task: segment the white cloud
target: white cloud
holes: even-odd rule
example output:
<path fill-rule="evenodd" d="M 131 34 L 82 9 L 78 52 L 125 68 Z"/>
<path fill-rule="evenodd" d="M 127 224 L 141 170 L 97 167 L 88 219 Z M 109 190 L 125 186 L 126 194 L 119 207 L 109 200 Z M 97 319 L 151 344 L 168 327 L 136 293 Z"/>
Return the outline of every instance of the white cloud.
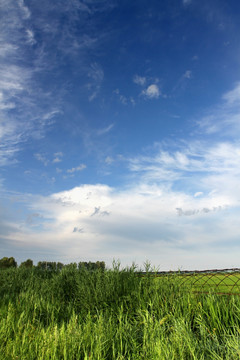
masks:
<path fill-rule="evenodd" d="M 24 243 L 26 247 L 33 242 L 47 251 L 58 247 L 58 258 L 65 257 L 67 262 L 79 258 L 94 259 L 99 258 L 104 260 L 110 265 L 113 258 L 119 258 L 123 264 L 130 264 L 133 260 L 141 265 L 148 258 L 155 265 L 160 265 L 162 269 L 195 268 L 203 266 L 211 267 L 219 264 L 223 265 L 223 257 L 214 260 L 214 254 L 225 245 L 224 241 L 233 239 L 240 235 L 238 223 L 239 210 L 232 203 L 230 198 L 219 194 L 197 197 L 159 185 L 133 182 L 127 189 L 115 189 L 104 184 L 84 185 L 45 197 L 26 197 L 31 214 L 42 214 L 36 217 L 39 227 L 41 223 L 41 231 L 31 228 L 25 223 L 21 225 L 21 229 L 17 226 L 13 227 L 6 238 Z M 213 257 L 206 264 L 203 259 L 205 254 L 212 253 Z M 229 214 L 233 205 L 231 220 L 229 223 Z M 196 252 L 200 255 L 199 259 L 195 257 Z M 238 261 L 233 256 L 232 261 Z M 228 207 L 224 206 L 227 201 Z"/>
<path fill-rule="evenodd" d="M 45 155 L 39 153 L 35 153 L 34 156 L 36 159 L 44 164 L 44 166 L 47 166 L 49 164 L 49 160 L 47 159 Z"/>
<path fill-rule="evenodd" d="M 34 40 L 34 33 L 29 27 L 29 23 L 31 19 L 31 13 L 29 9 L 25 4 L 23 0 L 17 2 L 10 0 L 3 3 L 1 8 L 0 41 L 1 45 L 0 58 L 0 114 L 1 118 L 0 131 L 0 141 L 1 145 L 0 160 L 0 165 L 6 165 L 16 160 L 14 158 L 22 147 L 25 142 L 30 138 L 41 138 L 45 132 L 45 128 L 49 123 L 53 123 L 53 118 L 58 110 L 51 111 L 51 108 L 54 101 L 50 92 L 44 93 L 35 80 L 35 74 L 40 72 L 44 65 L 40 61 L 42 54 L 38 53 L 33 49 L 29 49 L 28 44 L 33 44 Z M 28 46 L 28 54 L 35 60 L 30 62 L 25 58 L 26 50 Z M 51 118 L 45 118 L 45 114 L 52 114 Z M 44 101 L 44 107 L 39 106 L 40 101 Z"/>
<path fill-rule="evenodd" d="M 102 82 L 104 78 L 104 73 L 102 69 L 99 64 L 95 63 L 94 63 L 92 64 L 91 64 L 88 74 L 88 76 L 94 80 L 94 81 L 98 82 Z"/>
<path fill-rule="evenodd" d="M 112 92 L 117 95 L 117 97 L 121 103 L 122 104 L 126 106 L 126 105 L 131 104 L 132 104 L 133 107 L 135 105 L 135 101 L 133 97 L 131 97 L 129 98 L 124 95 L 120 93 L 119 89 L 116 89 Z"/>
<path fill-rule="evenodd" d="M 174 92 L 179 91 L 177 92 L 185 90 L 186 86 L 188 82 L 192 77 L 193 75 L 192 70 L 186 70 L 180 77 L 176 83 L 176 85 L 174 86 L 172 91 Z"/>
<path fill-rule="evenodd" d="M 56 157 L 53 159 L 53 163 L 57 163 L 62 162 L 62 158 L 58 157 Z"/>
<path fill-rule="evenodd" d="M 240 146 L 239 144 L 233 144 L 229 142 L 217 142 L 209 146 L 207 142 L 194 141 L 180 145 L 179 144 L 179 149 L 170 151 L 164 150 L 162 146 L 159 145 L 159 150 L 154 156 L 141 156 L 130 159 L 130 168 L 134 171 L 145 171 L 149 172 L 149 169 L 158 168 L 175 172 L 180 176 L 181 172 L 210 173 L 222 173 L 222 172 L 235 174 L 240 172 L 239 166 Z"/>
<path fill-rule="evenodd" d="M 67 170 L 67 173 L 71 173 L 70 174 L 80 171 L 84 170 L 86 167 L 86 165 L 84 164 L 80 164 L 79 166 L 75 167 L 72 168 Z"/>
<path fill-rule="evenodd" d="M 150 99 L 159 98 L 160 94 L 160 92 L 159 87 L 155 84 L 151 84 L 153 85 L 149 85 L 146 89 L 142 91 L 142 94 L 146 97 Z"/>
<path fill-rule="evenodd" d="M 24 194 L 22 197 L 23 211 L 29 210 L 30 215 L 20 219 L 4 221 L 8 241 L 18 241 L 26 249 L 37 244 L 53 253 L 58 249 L 67 260 L 80 256 L 89 259 L 98 256 L 111 263 L 112 258 L 121 258 L 125 264 L 135 260 L 141 263 L 148 257 L 157 265 L 169 269 L 172 263 L 175 268 L 197 266 L 209 260 L 207 267 L 214 266 L 218 262 L 222 265 L 226 259 L 225 253 L 217 260 L 218 249 L 227 248 L 227 242 L 239 238 L 239 202 L 240 198 L 239 171 L 240 146 L 238 142 L 221 141 L 217 143 L 212 140 L 211 145 L 204 141 L 183 143 L 177 147 L 175 138 L 174 150 L 171 145 L 159 149 L 144 156 L 137 156 L 129 161 L 129 176 L 128 187 L 115 188 L 103 184 L 83 185 L 44 197 Z M 4 31 L 5 23 L 1 27 L 5 42 L 0 57 L 2 61 L 0 71 L 0 107 L 2 121 L 0 125 L 0 164 L 6 164 L 10 158 L 14 161 L 14 157 L 21 145 L 33 132 L 38 133 L 43 126 L 52 122 L 59 111 L 56 106 L 40 110 L 35 104 L 35 98 L 30 94 L 36 94 L 35 71 L 40 75 L 42 63 L 36 70 L 23 61 L 22 55 L 26 48 L 31 52 L 34 47 L 26 46 L 26 40 L 31 44 L 34 40 L 34 32 L 29 29 L 29 24 L 10 11 L 13 26 Z M 239 138 L 239 111 L 240 87 L 238 83 L 235 88 L 224 95 L 222 104 L 214 108 L 201 124 L 202 128 L 209 133 L 229 129 Z M 93 100 L 99 93 L 101 84 L 104 79 L 104 73 L 100 65 L 95 63 L 85 69 L 89 79 L 89 100 Z M 150 99 L 158 98 L 161 94 L 155 80 L 136 75 L 132 81 L 144 87 L 143 95 Z M 97 38 L 85 35 L 77 42 L 69 41 L 71 51 L 96 46 Z M 112 130 L 114 124 L 110 124 L 94 132 L 94 136 L 105 134 Z M 38 153 L 35 158 L 47 166 L 50 162 L 46 155 Z M 82 164 L 67 170 L 68 175 L 84 169 L 87 165 Z M 56 163 L 61 161 L 63 154 L 59 152 L 50 157 L 51 162 Z M 187 70 L 180 78 L 186 82 L 192 77 L 192 70 Z M 25 8 L 23 0 L 21 2 L 23 17 L 28 19 L 32 15 Z M 115 92 L 123 102 L 128 100 L 119 91 Z M 55 21 L 46 30 L 50 36 Z M 109 165 L 113 160 L 108 156 L 104 161 Z M 79 9 L 90 13 L 91 5 L 88 1 L 89 8 Z M 17 109 L 14 117 L 10 117 L 11 109 Z M 74 3 L 80 3 L 72 1 L 64 5 L 64 9 Z M 9 0 L 13 10 L 16 2 Z M 38 228 L 34 229 L 31 225 L 37 223 Z M 63 49 L 67 42 L 62 40 Z M 56 27 L 54 37 L 59 28 Z M 37 61 L 34 54 L 30 55 Z M 53 176 L 49 181 L 54 182 Z M 70 39 L 66 32 L 66 39 Z"/>
<path fill-rule="evenodd" d="M 235 103 L 237 103 L 238 106 L 240 103 L 240 83 L 237 83 L 233 89 L 228 92 L 224 94 L 222 98 L 226 101 L 228 105 L 232 105 Z"/>
<path fill-rule="evenodd" d="M 105 163 L 109 165 L 113 163 L 114 161 L 114 159 L 112 157 L 108 156 L 105 158 Z"/>
<path fill-rule="evenodd" d="M 237 158 L 239 150 L 237 146 L 224 143 L 208 147 L 204 144 L 189 143 L 172 152 L 169 148 L 158 152 L 153 156 L 135 158 L 135 163 L 138 167 L 138 173 L 126 189 L 114 189 L 106 185 L 85 185 L 46 197 L 24 196 L 29 208 L 30 214 L 41 214 L 41 217 L 34 217 L 32 221 L 37 221 L 37 227 L 20 221 L 13 226 L 10 221 L 7 238 L 9 242 L 13 239 L 29 249 L 33 243 L 49 253 L 58 247 L 58 259 L 64 259 L 68 262 L 79 258 L 94 259 L 103 259 L 110 265 L 113 258 L 120 258 L 123 264 L 129 264 L 134 260 L 141 265 L 148 258 L 155 264 L 167 269 L 183 267 L 192 268 L 229 265 L 220 254 L 215 258 L 215 253 L 226 245 L 225 239 L 232 241 L 240 234 L 237 225 L 239 216 L 238 203 L 240 188 L 238 182 L 239 174 Z M 175 176 L 165 178 L 165 182 L 160 182 L 157 173 L 160 168 L 170 172 Z M 190 195 L 174 188 L 174 184 L 178 185 L 178 181 L 185 183 L 185 188 L 191 187 Z M 197 197 L 194 189 L 205 194 Z M 231 255 L 231 261 L 235 264 L 235 258 Z M 227 214 L 232 211 L 231 217 Z M 212 257 L 207 258 L 210 252 Z"/>
<path fill-rule="evenodd" d="M 103 135 L 109 132 L 113 129 L 114 125 L 113 123 L 111 124 L 108 125 L 108 126 L 101 129 L 97 130 L 96 134 L 99 136 Z"/>
<path fill-rule="evenodd" d="M 88 98 L 90 102 L 94 100 L 97 96 L 99 91 L 99 88 L 91 94 Z"/>
<path fill-rule="evenodd" d="M 91 95 L 89 96 L 89 100 L 90 102 L 96 98 L 101 88 L 101 85 L 104 78 L 104 72 L 99 64 L 95 63 L 94 63 L 92 64 L 91 64 L 88 72 L 88 76 L 92 81 L 92 82 L 87 84 L 87 87 L 90 92 L 91 90 Z"/>
<path fill-rule="evenodd" d="M 61 152 L 57 152 L 55 153 L 54 154 L 54 158 L 52 162 L 55 163 L 63 162 L 62 161 L 63 153 Z"/>
<path fill-rule="evenodd" d="M 193 268 L 236 265 L 237 258 L 232 253 L 226 262 L 225 255 L 229 240 L 234 243 L 240 236 L 239 222 L 240 210 L 240 170 L 239 165 L 240 145 L 227 143 L 215 143 L 210 146 L 203 142 L 182 143 L 176 150 L 155 147 L 156 155 L 140 156 L 129 160 L 130 174 L 128 186 L 124 188 L 114 188 L 105 184 L 83 185 L 47 196 L 24 196 L 24 201 L 29 210 L 31 221 L 37 221 L 38 229 L 25 222 L 20 222 L 14 226 L 10 222 L 7 239 L 14 239 L 28 246 L 32 242 L 48 249 L 58 248 L 63 257 L 67 255 L 67 261 L 71 261 L 79 255 L 88 259 L 96 259 L 96 254 L 110 265 L 113 258 L 120 258 L 124 265 L 135 261 L 141 264 L 147 259 L 164 269 Z M 77 168 L 72 168 L 69 172 L 75 172 Z M 210 252 L 212 257 L 207 258 Z M 216 251 L 219 256 L 215 257 Z M 199 258 L 195 257 L 198 252 Z"/>
<path fill-rule="evenodd" d="M 119 97 L 120 101 L 123 105 L 127 105 L 128 102 L 126 97 L 124 95 L 120 95 Z"/>
<path fill-rule="evenodd" d="M 133 82 L 137 84 L 137 85 L 144 86 L 146 82 L 146 77 L 142 77 L 138 75 L 135 75 L 133 78 Z"/>
<path fill-rule="evenodd" d="M 61 152 L 56 152 L 55 154 L 54 152 L 54 157 L 62 157 L 63 155 L 63 153 Z"/>
<path fill-rule="evenodd" d="M 134 105 L 135 107 L 136 103 L 133 97 L 130 97 L 130 103 L 131 103 L 133 107 Z"/>
<path fill-rule="evenodd" d="M 36 40 L 35 40 L 33 31 L 29 29 L 26 30 L 27 36 L 27 41 L 30 45 L 34 45 L 36 42 Z"/>
<path fill-rule="evenodd" d="M 203 192 L 196 192 L 194 195 L 194 197 L 198 197 L 203 195 Z"/>
<path fill-rule="evenodd" d="M 24 0 L 19 0 L 18 3 L 19 7 L 22 12 L 23 16 L 25 19 L 29 19 L 31 15 L 29 8 L 25 5 Z"/>
<path fill-rule="evenodd" d="M 53 119 L 57 114 L 61 114 L 61 111 L 57 109 L 57 110 L 55 109 L 53 110 L 52 110 L 48 112 L 43 114 L 42 117 L 42 118 L 44 121 Z"/>
<path fill-rule="evenodd" d="M 20 66 L 14 65 L 9 65 L 7 66 L 2 66 L 2 69 L 0 69 L 0 87 L 2 96 L 5 94 L 6 97 L 13 94 L 16 94 L 24 89 L 27 83 L 28 78 L 30 74 L 29 73 L 26 69 L 21 68 Z"/>
<path fill-rule="evenodd" d="M 222 136 L 229 136 L 229 135 L 233 138 L 239 138 L 238 134 L 240 130 L 240 85 L 238 82 L 233 89 L 225 93 L 222 97 L 222 102 L 208 110 L 207 114 L 197 121 L 200 130 L 202 130 L 208 134 L 212 134 L 217 133 Z"/>
<path fill-rule="evenodd" d="M 192 78 L 192 71 L 191 70 L 188 70 L 183 74 L 183 78 L 190 79 Z"/>

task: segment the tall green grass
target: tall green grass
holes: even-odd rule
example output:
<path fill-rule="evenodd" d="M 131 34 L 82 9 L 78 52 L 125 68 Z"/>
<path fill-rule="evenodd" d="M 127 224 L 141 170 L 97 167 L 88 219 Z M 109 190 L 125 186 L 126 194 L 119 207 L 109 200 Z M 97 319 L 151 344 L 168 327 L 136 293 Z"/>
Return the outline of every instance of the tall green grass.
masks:
<path fill-rule="evenodd" d="M 60 272 L 31 269 L 21 269 L 1 270 L 0 275 L 0 359 L 19 359 L 23 360 L 40 359 L 46 360 L 51 359 L 115 360 L 132 359 L 137 360 L 174 359 L 181 360 L 200 359 L 240 359 L 240 300 L 239 296 L 196 295 L 190 291 L 185 292 L 173 276 L 164 278 L 160 281 L 156 281 L 149 275 L 139 277 L 134 267 L 122 270 L 116 265 L 112 270 L 90 272 L 83 269 L 65 268 Z"/>

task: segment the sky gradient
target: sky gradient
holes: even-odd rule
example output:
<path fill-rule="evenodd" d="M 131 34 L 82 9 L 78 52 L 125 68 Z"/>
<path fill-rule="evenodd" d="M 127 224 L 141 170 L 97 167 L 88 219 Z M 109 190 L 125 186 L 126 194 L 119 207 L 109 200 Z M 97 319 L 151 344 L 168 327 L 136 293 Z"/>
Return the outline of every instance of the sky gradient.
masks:
<path fill-rule="evenodd" d="M 225 1 L 221 0 L 135 0 L 74 0 L 68 1 L 0 0 L 0 257 L 13 255 L 19 263 L 30 257 L 36 263 L 43 260 L 71 262 L 104 260 L 109 267 L 113 260 L 119 260 L 123 266 L 135 263 L 141 266 L 148 260 L 161 270 L 194 269 L 240 267 L 240 27 L 240 3 L 236 0 Z"/>

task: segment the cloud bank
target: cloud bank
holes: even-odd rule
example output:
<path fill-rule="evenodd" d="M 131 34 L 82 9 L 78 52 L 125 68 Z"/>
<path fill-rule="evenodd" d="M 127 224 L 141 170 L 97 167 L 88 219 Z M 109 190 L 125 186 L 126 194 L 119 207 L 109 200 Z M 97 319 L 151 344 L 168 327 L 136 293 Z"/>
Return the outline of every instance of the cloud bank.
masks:
<path fill-rule="evenodd" d="M 231 266 L 226 256 L 229 241 L 233 247 L 237 246 L 240 233 L 238 222 L 240 211 L 239 158 L 240 146 L 224 143 L 208 147 L 193 142 L 175 151 L 167 151 L 159 147 L 154 156 L 142 156 L 128 160 L 130 172 L 132 179 L 125 188 L 115 188 L 105 184 L 83 185 L 47 196 L 25 196 L 25 221 L 3 223 L 9 228 L 3 239 L 19 244 L 27 249 L 30 244 L 52 252 L 55 247 L 57 258 L 62 260 L 103 259 L 110 265 L 112 260 L 120 258 L 124 265 L 135 261 L 141 265 L 144 259 L 151 259 L 152 263 L 164 269 L 192 268 L 209 267 L 207 253 L 212 256 L 212 266 Z M 232 256 L 231 265 L 236 266 L 237 257 Z M 179 189 L 179 185 L 184 183 L 185 191 Z"/>

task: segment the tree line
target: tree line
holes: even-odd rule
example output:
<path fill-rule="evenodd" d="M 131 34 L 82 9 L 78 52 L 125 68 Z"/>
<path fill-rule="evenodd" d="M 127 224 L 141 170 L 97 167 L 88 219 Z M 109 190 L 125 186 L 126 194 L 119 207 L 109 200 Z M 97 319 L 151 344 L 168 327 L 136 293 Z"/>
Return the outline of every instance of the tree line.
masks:
<path fill-rule="evenodd" d="M 105 270 L 105 262 L 103 261 L 91 262 L 82 262 L 76 263 L 76 262 L 68 264 L 64 264 L 60 262 L 43 261 L 39 261 L 37 265 L 38 266 L 34 266 L 33 261 L 34 260 L 28 259 L 24 261 L 19 265 L 19 268 L 32 268 L 34 267 L 39 269 L 44 270 L 52 271 L 61 270 L 65 267 L 73 267 L 77 269 L 85 269 L 91 271 L 101 269 L 101 270 Z M 0 269 L 17 268 L 18 266 L 18 265 L 14 257 L 3 257 L 0 261 Z"/>

